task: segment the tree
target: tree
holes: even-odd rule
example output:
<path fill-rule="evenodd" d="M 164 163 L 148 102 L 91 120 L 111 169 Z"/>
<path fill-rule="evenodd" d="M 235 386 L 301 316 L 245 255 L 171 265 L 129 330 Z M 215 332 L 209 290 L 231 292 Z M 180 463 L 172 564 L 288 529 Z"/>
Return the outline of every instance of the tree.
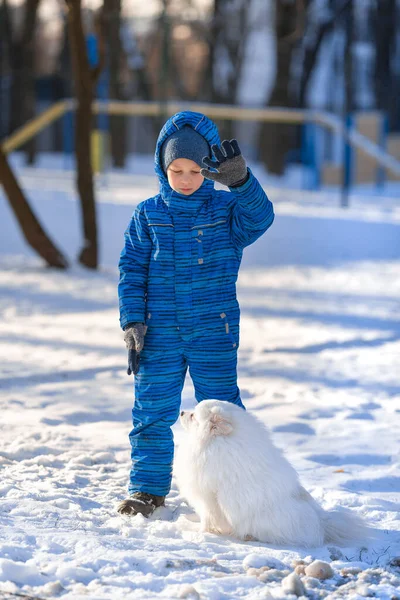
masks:
<path fill-rule="evenodd" d="M 275 28 L 276 36 L 277 73 L 274 87 L 268 103 L 271 106 L 278 106 L 289 107 L 293 106 L 293 99 L 290 91 L 291 67 L 293 51 L 303 32 L 305 17 L 305 5 L 303 0 L 297 0 L 293 2 L 289 0 L 276 0 L 276 24 Z M 284 172 L 286 154 L 294 145 L 296 130 L 294 126 L 277 123 L 266 123 L 261 127 L 260 142 L 260 153 L 270 172 L 280 175 Z"/>
<path fill-rule="evenodd" d="M 3 186 L 11 207 L 18 221 L 26 240 L 31 247 L 46 261 L 49 266 L 64 269 L 68 267 L 68 263 L 64 256 L 53 243 L 44 230 L 30 206 L 8 162 L 5 154 L 0 146 L 0 180 Z"/>
<path fill-rule="evenodd" d="M 298 105 L 302 108 L 306 107 L 306 97 L 309 83 L 316 64 L 320 49 L 327 36 L 332 33 L 335 27 L 340 20 L 346 20 L 346 16 L 351 8 L 352 0 L 335 0 L 335 2 L 326 2 L 325 10 L 319 11 L 322 14 L 318 14 L 318 7 L 314 5 L 313 1 L 309 2 L 306 20 L 305 34 L 303 38 L 302 47 L 301 73 L 299 82 Z"/>
<path fill-rule="evenodd" d="M 390 114 L 390 125 L 394 125 L 399 120 L 398 111 L 398 96 L 394 95 L 395 72 L 398 72 L 398 68 L 392 70 L 392 61 L 395 56 L 396 36 L 398 37 L 398 14 L 400 14 L 400 5 L 396 7 L 396 0 L 380 0 L 375 17 L 376 52 L 375 71 L 375 90 L 378 108 L 387 112 Z"/>
<path fill-rule="evenodd" d="M 104 62 L 104 48 L 101 37 L 99 41 L 99 61 L 95 67 L 90 67 L 82 18 L 81 0 L 65 0 L 68 8 L 67 18 L 74 84 L 77 101 L 75 116 L 75 150 L 77 162 L 77 185 L 81 203 L 84 239 L 84 245 L 79 255 L 79 262 L 89 268 L 96 269 L 98 265 L 98 250 L 96 208 L 93 181 L 93 173 L 91 161 L 91 136 L 93 116 L 92 109 L 95 88 Z"/>
<path fill-rule="evenodd" d="M 210 46 L 207 79 L 209 93 L 208 96 L 211 102 L 233 104 L 236 98 L 238 79 L 237 75 L 240 71 L 246 37 L 246 3 L 242 0 L 214 0 L 213 12 L 209 42 Z"/>
<path fill-rule="evenodd" d="M 5 35 L 9 49 L 9 58 L 11 62 L 12 79 L 11 94 L 11 117 L 10 128 L 12 132 L 33 117 L 35 113 L 34 72 L 34 38 L 36 29 L 37 17 L 40 0 L 26 0 L 23 9 L 23 18 L 19 31 L 12 27 L 10 10 L 7 0 L 3 0 L 3 15 Z M 35 153 L 35 140 L 30 140 L 27 145 L 28 162 L 33 164 Z"/>
<path fill-rule="evenodd" d="M 123 100 L 124 98 L 123 87 L 121 81 L 122 41 L 121 40 L 121 0 L 104 0 L 103 16 L 104 36 L 107 44 L 108 56 L 109 90 L 110 99 Z M 123 167 L 125 163 L 126 149 L 126 129 L 123 116 L 111 115 L 110 120 L 111 144 L 111 153 L 114 165 L 118 167 Z"/>

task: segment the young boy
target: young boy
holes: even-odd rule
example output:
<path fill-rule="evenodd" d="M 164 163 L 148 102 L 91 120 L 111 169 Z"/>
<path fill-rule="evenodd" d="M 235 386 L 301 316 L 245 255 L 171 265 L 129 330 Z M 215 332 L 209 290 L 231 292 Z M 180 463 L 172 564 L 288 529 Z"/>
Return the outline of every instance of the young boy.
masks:
<path fill-rule="evenodd" d="M 119 291 L 120 321 L 127 347 L 140 353 L 140 368 L 135 377 L 135 398 L 133 410 L 133 428 L 130 434 L 132 464 L 129 488 L 130 497 L 119 505 L 118 512 L 133 515 L 141 513 L 147 517 L 158 507 L 162 505 L 170 489 L 174 446 L 171 428 L 179 416 L 182 390 L 188 368 L 194 385 L 196 400 L 217 399 L 243 406 L 237 384 L 237 353 L 239 342 L 239 307 L 236 297 L 236 283 L 243 250 L 265 232 L 274 221 L 273 207 L 257 180 L 247 167 L 236 140 L 220 142 L 216 125 L 204 115 L 185 111 L 176 114 L 168 120 L 160 132 L 155 151 L 155 169 L 160 181 L 160 194 L 139 204 L 125 233 L 125 246 L 121 254 Z M 229 191 L 214 190 L 214 180 L 229 187 Z"/>

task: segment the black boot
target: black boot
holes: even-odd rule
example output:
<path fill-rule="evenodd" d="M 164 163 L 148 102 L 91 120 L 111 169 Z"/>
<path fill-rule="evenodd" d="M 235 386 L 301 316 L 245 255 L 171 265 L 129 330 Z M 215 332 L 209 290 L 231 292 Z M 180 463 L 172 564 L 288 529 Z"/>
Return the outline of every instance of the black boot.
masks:
<path fill-rule="evenodd" d="M 121 502 L 116 510 L 121 514 L 131 515 L 133 516 L 140 513 L 146 517 L 149 517 L 154 511 L 157 508 L 164 505 L 165 497 L 163 496 L 158 496 L 144 492 L 136 492 L 127 499 Z"/>

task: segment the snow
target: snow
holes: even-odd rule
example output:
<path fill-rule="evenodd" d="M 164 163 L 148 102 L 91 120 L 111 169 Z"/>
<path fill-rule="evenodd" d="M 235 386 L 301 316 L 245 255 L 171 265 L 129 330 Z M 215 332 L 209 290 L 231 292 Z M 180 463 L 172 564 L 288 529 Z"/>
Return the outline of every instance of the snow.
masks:
<path fill-rule="evenodd" d="M 299 472 L 303 484 L 327 508 L 346 506 L 365 518 L 377 532 L 377 539 L 361 547 L 281 548 L 198 532 L 198 519 L 181 498 L 175 484 L 165 506 L 150 519 L 117 515 L 116 504 L 125 497 L 129 468 L 130 412 L 133 398 L 132 381 L 126 374 L 126 353 L 118 325 L 116 265 L 124 231 L 135 204 L 155 191 L 154 177 L 108 173 L 98 184 L 102 268 L 94 274 L 74 264 L 69 272 L 51 271 L 25 246 L 4 198 L 0 194 L 0 418 L 0 596 L 24 594 L 41 598 L 84 599 L 230 599 L 293 598 L 285 591 L 295 566 L 321 559 L 331 565 L 335 576 L 324 581 L 300 575 L 309 598 L 399 598 L 400 581 L 400 544 L 399 521 L 400 478 L 399 443 L 400 387 L 399 374 L 400 211 L 397 197 L 353 196 L 350 210 L 340 209 L 334 195 L 269 189 L 278 216 L 271 230 L 245 253 L 238 288 L 242 312 L 239 381 L 245 405 L 270 427 L 273 438 Z M 81 246 L 79 208 L 71 179 L 44 168 L 19 172 L 37 214 L 73 262 Z M 189 379 L 183 393 L 183 408 L 193 406 L 193 390 Z M 178 423 L 174 429 L 177 444 L 182 433 Z"/>

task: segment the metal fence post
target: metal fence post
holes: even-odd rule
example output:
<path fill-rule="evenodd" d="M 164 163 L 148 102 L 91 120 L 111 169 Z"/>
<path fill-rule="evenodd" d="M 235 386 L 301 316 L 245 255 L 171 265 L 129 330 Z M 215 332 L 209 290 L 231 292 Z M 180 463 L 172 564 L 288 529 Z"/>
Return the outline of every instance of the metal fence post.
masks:
<path fill-rule="evenodd" d="M 349 190 L 351 185 L 352 173 L 352 169 L 353 155 L 352 149 L 348 141 L 348 134 L 349 130 L 353 127 L 353 116 L 349 114 L 345 115 L 344 124 L 345 125 L 344 132 L 345 132 L 344 137 L 343 164 L 342 177 L 341 200 L 341 206 L 345 208 L 349 206 Z"/>

